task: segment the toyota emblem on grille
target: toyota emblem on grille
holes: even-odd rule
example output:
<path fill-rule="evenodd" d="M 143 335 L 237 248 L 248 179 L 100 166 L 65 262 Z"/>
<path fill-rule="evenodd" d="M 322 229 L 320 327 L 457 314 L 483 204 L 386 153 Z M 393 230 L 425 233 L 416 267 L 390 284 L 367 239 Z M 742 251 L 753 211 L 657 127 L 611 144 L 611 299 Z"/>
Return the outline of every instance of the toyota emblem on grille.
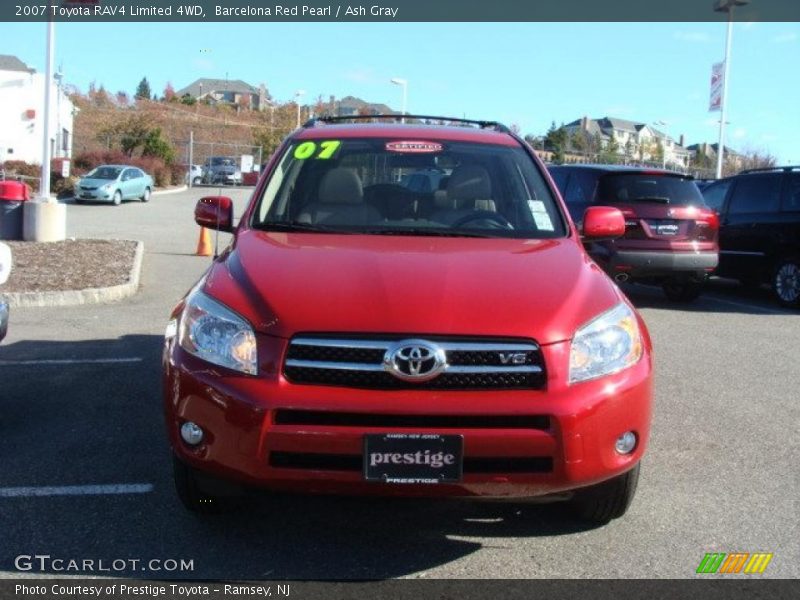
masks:
<path fill-rule="evenodd" d="M 384 357 L 384 369 L 401 380 L 415 382 L 423 382 L 435 378 L 447 368 L 447 362 L 444 350 L 436 344 L 422 340 L 413 339 L 399 341 L 388 348 Z"/>

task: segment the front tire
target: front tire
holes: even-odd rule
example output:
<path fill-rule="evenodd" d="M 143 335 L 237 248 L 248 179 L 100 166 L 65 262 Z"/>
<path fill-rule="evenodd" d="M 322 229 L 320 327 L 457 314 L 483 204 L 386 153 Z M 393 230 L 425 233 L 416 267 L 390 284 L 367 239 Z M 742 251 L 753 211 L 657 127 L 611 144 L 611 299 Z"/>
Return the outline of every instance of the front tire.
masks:
<path fill-rule="evenodd" d="M 774 270 L 771 285 L 773 291 L 779 303 L 784 306 L 790 308 L 800 308 L 800 258 L 796 257 L 788 257 L 779 259 Z"/>
<path fill-rule="evenodd" d="M 122 196 L 121 192 L 118 190 L 114 192 L 114 194 L 112 200 L 113 205 L 117 206 L 121 205 L 122 201 Z"/>
<path fill-rule="evenodd" d="M 701 294 L 704 286 L 703 282 L 689 279 L 679 279 L 678 278 L 665 280 L 662 284 L 662 289 L 665 295 L 670 301 L 677 302 L 690 302 L 696 300 Z"/>
<path fill-rule="evenodd" d="M 200 514 L 217 514 L 229 511 L 235 507 L 235 501 L 241 492 L 233 486 L 227 486 L 226 493 L 210 492 L 208 486 L 226 488 L 226 484 L 217 481 L 209 476 L 205 476 L 182 461 L 177 456 L 173 455 L 173 475 L 176 492 L 183 505 L 188 511 Z"/>
<path fill-rule="evenodd" d="M 144 191 L 143 195 L 140 199 L 143 203 L 149 202 L 151 195 L 151 190 L 148 186 Z"/>
<path fill-rule="evenodd" d="M 623 516 L 631 504 L 636 492 L 641 464 L 637 464 L 633 469 L 612 479 L 588 488 L 577 491 L 570 503 L 572 509 L 576 516 L 582 520 L 596 524 L 603 525 L 612 520 Z"/>

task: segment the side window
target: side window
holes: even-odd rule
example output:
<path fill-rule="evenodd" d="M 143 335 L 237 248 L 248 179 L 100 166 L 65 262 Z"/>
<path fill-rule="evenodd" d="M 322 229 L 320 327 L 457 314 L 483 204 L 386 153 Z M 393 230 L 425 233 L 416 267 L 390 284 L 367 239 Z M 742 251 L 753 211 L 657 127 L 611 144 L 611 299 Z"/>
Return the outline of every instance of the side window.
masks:
<path fill-rule="evenodd" d="M 562 169 L 550 170 L 550 174 L 554 181 L 560 193 L 563 195 L 565 191 L 565 189 L 569 175 L 568 171 Z"/>
<path fill-rule="evenodd" d="M 702 191 L 705 203 L 710 208 L 718 213 L 722 211 L 723 205 L 727 194 L 731 184 L 731 180 L 726 180 L 710 185 Z"/>
<path fill-rule="evenodd" d="M 788 177 L 788 183 L 784 200 L 783 207 L 783 211 L 800 211 L 800 172 L 792 172 Z"/>
<path fill-rule="evenodd" d="M 131 179 L 132 173 L 133 172 L 129 169 L 125 169 L 122 174 L 121 179 L 121 181 L 127 181 Z"/>
<path fill-rule="evenodd" d="M 582 221 L 583 215 L 586 209 L 592 204 L 597 184 L 597 179 L 595 175 L 589 172 L 584 172 L 576 170 L 572 174 L 564 196 L 566 202 L 570 213 L 574 221 L 578 222 Z"/>
<path fill-rule="evenodd" d="M 780 202 L 781 173 L 757 174 L 741 176 L 735 185 L 728 212 L 730 214 L 747 214 L 777 212 Z"/>

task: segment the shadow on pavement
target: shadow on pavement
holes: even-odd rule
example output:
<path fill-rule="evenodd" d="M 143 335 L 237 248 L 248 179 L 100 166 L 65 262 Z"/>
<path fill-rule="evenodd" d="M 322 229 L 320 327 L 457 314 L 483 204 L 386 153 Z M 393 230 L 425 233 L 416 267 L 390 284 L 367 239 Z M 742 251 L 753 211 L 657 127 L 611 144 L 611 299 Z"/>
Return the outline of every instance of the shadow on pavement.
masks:
<path fill-rule="evenodd" d="M 172 488 L 170 454 L 164 429 L 160 393 L 161 336 L 133 335 L 117 339 L 70 342 L 22 341 L 0 348 L 2 401 L 0 405 L 0 488 L 126 484 L 153 484 L 150 493 L 96 496 L 0 497 L 0 571 L 15 575 L 15 556 L 45 554 L 55 558 L 111 562 L 116 559 L 181 559 L 194 561 L 192 572 L 165 572 L 129 567 L 99 575 L 156 578 L 285 578 L 320 579 L 385 578 L 417 574 L 468 555 L 484 547 L 481 538 L 509 538 L 566 535 L 587 530 L 587 526 L 571 518 L 563 506 L 484 501 L 345 497 L 257 494 L 235 513 L 205 517 L 189 514 L 180 504 Z M 138 357 L 142 360 L 128 363 L 12 364 L 7 361 L 112 359 Z M 99 574 L 60 571 L 50 568 L 43 572 L 66 575 Z M 518 546 L 509 540 L 508 550 Z"/>

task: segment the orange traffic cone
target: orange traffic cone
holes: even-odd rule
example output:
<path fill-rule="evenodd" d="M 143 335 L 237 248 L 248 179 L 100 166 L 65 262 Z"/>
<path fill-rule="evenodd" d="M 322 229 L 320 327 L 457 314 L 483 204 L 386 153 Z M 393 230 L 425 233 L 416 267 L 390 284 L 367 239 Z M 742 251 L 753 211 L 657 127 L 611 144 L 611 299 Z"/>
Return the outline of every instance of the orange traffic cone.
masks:
<path fill-rule="evenodd" d="M 201 229 L 196 252 L 196 256 L 211 256 L 213 252 L 211 242 L 209 230 L 205 227 L 201 227 Z"/>

